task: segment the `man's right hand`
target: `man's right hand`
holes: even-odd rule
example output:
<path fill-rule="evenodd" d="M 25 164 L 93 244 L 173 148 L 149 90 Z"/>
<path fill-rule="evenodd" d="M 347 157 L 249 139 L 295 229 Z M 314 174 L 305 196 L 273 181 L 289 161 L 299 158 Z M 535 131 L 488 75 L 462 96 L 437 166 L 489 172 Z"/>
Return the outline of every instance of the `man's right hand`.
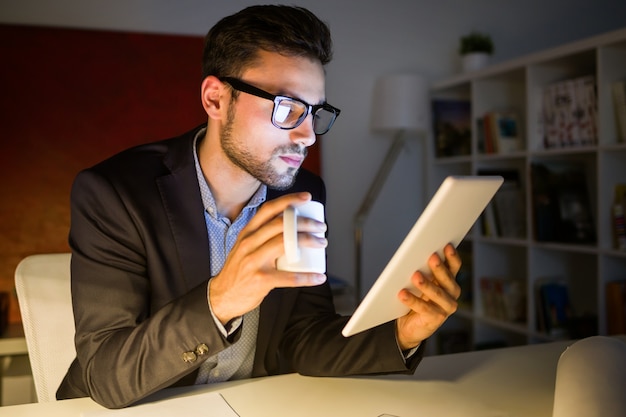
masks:
<path fill-rule="evenodd" d="M 263 204 L 256 214 L 241 232 L 220 273 L 210 280 L 209 302 L 214 315 L 224 325 L 234 318 L 239 317 L 257 307 L 273 288 L 283 287 L 316 286 L 325 282 L 326 278 L 325 274 L 280 271 L 276 269 L 276 259 L 284 254 L 282 213 L 289 206 L 297 206 L 310 201 L 311 195 L 307 192 L 286 195 Z M 327 239 L 315 237 L 313 233 L 326 232 L 326 224 L 304 217 L 298 217 L 298 241 L 301 246 L 322 248 L 327 246 Z"/>

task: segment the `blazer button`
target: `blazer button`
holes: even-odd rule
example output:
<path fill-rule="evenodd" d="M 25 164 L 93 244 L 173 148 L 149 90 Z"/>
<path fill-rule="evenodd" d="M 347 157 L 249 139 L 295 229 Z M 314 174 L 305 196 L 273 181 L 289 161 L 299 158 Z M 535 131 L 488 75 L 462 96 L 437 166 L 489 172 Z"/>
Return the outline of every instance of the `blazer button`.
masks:
<path fill-rule="evenodd" d="M 187 351 L 189 352 L 184 352 L 182 355 L 182 360 L 187 363 L 192 363 L 196 361 L 197 359 L 197 354 L 191 351 Z"/>
<path fill-rule="evenodd" d="M 197 355 L 198 356 L 203 356 L 209 352 L 209 349 L 207 345 L 203 343 L 200 343 L 196 348 L 195 352 Z"/>

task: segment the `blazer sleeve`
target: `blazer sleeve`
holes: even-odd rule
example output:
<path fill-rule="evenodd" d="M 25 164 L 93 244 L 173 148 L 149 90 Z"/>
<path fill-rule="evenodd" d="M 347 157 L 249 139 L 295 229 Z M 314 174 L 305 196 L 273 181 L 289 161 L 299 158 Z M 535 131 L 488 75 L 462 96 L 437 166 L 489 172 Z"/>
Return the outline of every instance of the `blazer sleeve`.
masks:
<path fill-rule="evenodd" d="M 218 330 L 209 313 L 206 293 L 208 278 L 192 288 L 185 288 L 176 263 L 165 262 L 156 268 L 147 263 L 147 251 L 156 252 L 156 248 L 146 249 L 151 233 L 167 233 L 168 228 L 149 224 L 139 219 L 136 209 L 120 196 L 120 191 L 105 177 L 88 170 L 79 174 L 74 182 L 71 198 L 72 221 L 70 235 L 73 308 L 75 317 L 77 357 L 59 391 L 59 397 L 89 395 L 97 402 L 109 408 L 124 407 L 150 394 L 173 384 L 199 367 L 201 360 L 189 361 L 189 354 L 198 351 L 198 346 L 207 345 L 208 351 L 200 350 L 198 355 L 209 357 L 229 345 Z M 158 293 L 170 293 L 172 299 L 161 305 Z M 161 258 L 177 258 L 177 253 L 160 253 Z"/>
<path fill-rule="evenodd" d="M 288 318 L 282 338 L 280 349 L 288 364 L 288 369 L 308 376 L 336 376 L 399 373 L 413 373 L 423 357 L 425 343 L 406 361 L 397 344 L 395 330 L 395 321 L 390 322 L 348 338 L 343 337 L 341 332 L 349 318 L 335 314 L 330 288 L 327 284 L 322 286 L 296 289 L 295 298 L 292 302 L 293 309 L 287 314 Z M 326 197 L 325 187 L 320 178 L 303 171 L 300 180 L 295 186 L 303 185 L 305 189 L 312 192 L 313 199 L 325 203 Z"/>
<path fill-rule="evenodd" d="M 284 335 L 281 351 L 286 353 L 292 369 L 303 375 L 314 376 L 333 376 L 370 375 L 396 373 L 410 374 L 414 372 L 423 357 L 425 342 L 421 344 L 418 350 L 406 361 L 396 341 L 395 321 L 389 322 L 350 337 L 345 337 L 340 333 L 350 317 L 333 314 L 311 314 L 314 304 L 323 304 L 322 300 L 314 300 L 321 295 L 307 291 L 302 291 L 296 303 L 297 307 L 294 311 Z"/>

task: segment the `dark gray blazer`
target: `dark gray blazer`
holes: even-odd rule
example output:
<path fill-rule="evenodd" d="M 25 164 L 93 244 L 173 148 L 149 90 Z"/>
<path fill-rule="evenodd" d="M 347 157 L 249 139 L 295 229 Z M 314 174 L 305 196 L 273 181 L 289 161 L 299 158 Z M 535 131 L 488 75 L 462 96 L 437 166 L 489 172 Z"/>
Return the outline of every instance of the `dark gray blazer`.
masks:
<path fill-rule="evenodd" d="M 75 317 L 77 358 L 72 364 L 57 393 L 59 399 L 87 396 L 108 408 L 126 407 L 154 392 L 170 386 L 193 384 L 202 360 L 229 346 L 234 340 L 224 339 L 209 313 L 206 295 L 210 269 L 207 231 L 193 157 L 192 140 L 200 127 L 179 137 L 130 149 L 80 173 L 74 183 L 71 196 L 71 224 L 70 235 L 73 309 Z M 253 369 L 253 377 L 292 372 L 315 376 L 330 376 L 389 373 L 412 373 L 421 359 L 422 349 L 406 364 L 396 345 L 393 322 L 345 339 L 340 331 L 348 319 L 335 314 L 329 284 L 316 287 L 272 290 L 261 305 L 256 354 Z M 302 169 L 292 189 L 283 192 L 269 191 L 268 199 L 284 193 L 305 190 L 312 193 L 313 199 L 325 203 L 325 190 L 322 179 Z M 209 347 L 207 353 L 197 349 L 202 343 Z"/>

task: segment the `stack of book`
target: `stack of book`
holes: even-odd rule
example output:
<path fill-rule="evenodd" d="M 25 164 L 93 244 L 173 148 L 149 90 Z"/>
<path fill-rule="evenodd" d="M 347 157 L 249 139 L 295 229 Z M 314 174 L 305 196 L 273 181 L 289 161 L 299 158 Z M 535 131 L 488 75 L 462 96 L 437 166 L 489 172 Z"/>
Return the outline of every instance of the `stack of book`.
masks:
<path fill-rule="evenodd" d="M 545 148 L 556 148 L 587 145 L 594 145 L 597 141 L 597 105 L 595 77 L 591 75 L 563 81 L 549 85 L 544 88 L 542 97 L 543 111 L 543 118 L 542 123 Z"/>
<path fill-rule="evenodd" d="M 488 154 L 507 154 L 522 150 L 523 146 L 521 126 L 517 112 L 513 111 L 492 111 L 486 113 L 483 117 L 478 119 L 477 124 L 478 132 L 477 132 L 479 150 L 483 153 Z"/>

